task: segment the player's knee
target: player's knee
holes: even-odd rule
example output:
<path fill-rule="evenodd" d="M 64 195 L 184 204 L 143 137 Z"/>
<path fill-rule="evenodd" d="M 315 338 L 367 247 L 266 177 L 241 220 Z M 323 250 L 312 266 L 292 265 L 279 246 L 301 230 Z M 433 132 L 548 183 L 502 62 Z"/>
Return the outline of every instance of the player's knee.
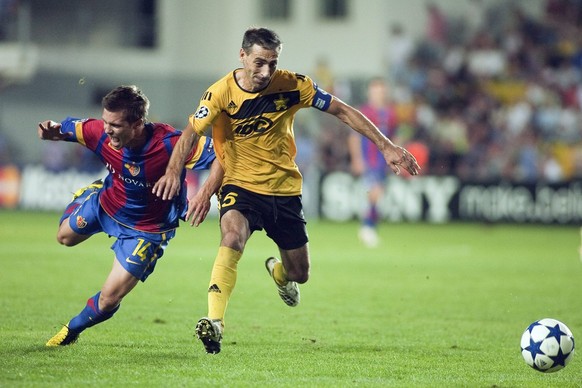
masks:
<path fill-rule="evenodd" d="M 78 242 L 73 238 L 70 235 L 64 234 L 60 233 L 57 233 L 57 241 L 62 245 L 64 245 L 70 247 L 76 245 Z"/>
<path fill-rule="evenodd" d="M 74 246 L 86 240 L 90 235 L 80 235 L 69 229 L 60 227 L 57 233 L 57 241 L 61 244 L 70 247 Z"/>
<path fill-rule="evenodd" d="M 243 252 L 246 242 L 245 237 L 241 233 L 237 233 L 233 231 L 234 232 L 228 232 L 223 234 L 221 241 L 221 246 L 225 246 L 238 251 Z"/>

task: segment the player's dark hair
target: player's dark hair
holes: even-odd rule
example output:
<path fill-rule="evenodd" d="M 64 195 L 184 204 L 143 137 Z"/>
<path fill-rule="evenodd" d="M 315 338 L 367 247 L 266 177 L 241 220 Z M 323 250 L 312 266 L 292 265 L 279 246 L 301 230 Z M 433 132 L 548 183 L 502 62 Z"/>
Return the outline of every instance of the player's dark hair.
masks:
<path fill-rule="evenodd" d="M 147 118 L 149 106 L 149 101 L 147 97 L 136 85 L 122 85 L 109 92 L 102 100 L 102 107 L 111 112 L 119 112 L 123 111 L 125 115 L 125 120 L 129 123 L 133 123 L 141 119 L 145 122 Z"/>
<path fill-rule="evenodd" d="M 280 51 L 282 47 L 282 43 L 278 35 L 272 30 L 265 28 L 249 28 L 244 34 L 241 48 L 246 52 L 244 53 L 249 53 L 251 48 L 255 44 L 265 49 L 269 50 Z"/>

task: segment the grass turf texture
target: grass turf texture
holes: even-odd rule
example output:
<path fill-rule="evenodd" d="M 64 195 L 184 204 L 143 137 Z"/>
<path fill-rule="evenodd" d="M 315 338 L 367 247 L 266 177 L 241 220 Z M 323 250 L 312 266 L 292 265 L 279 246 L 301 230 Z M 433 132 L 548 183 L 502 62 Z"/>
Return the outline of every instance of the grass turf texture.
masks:
<path fill-rule="evenodd" d="M 312 262 L 311 280 L 301 287 L 302 303 L 296 308 L 285 307 L 264 267 L 264 260 L 277 251 L 261 231 L 251 238 L 239 267 L 238 283 L 227 312 L 227 326 L 221 355 L 207 355 L 192 333 L 197 319 L 206 314 L 206 289 L 219 238 L 216 218 L 195 229 L 183 224 L 156 269 L 155 273 L 126 297 L 116 317 L 84 332 L 76 345 L 60 348 L 45 348 L 45 342 L 82 309 L 87 298 L 99 290 L 112 264 L 111 238 L 96 236 L 76 247 L 65 248 L 54 241 L 59 214 L 0 211 L 0 318 L 0 386 L 288 386 L 505 387 L 580 387 L 582 380 L 582 357 L 578 354 L 566 368 L 554 374 L 542 374 L 525 365 L 519 352 L 520 335 L 531 322 L 548 316 L 563 321 L 582 340 L 581 264 L 578 255 L 580 234 L 576 227 L 458 224 L 386 224 L 381 226 L 382 243 L 378 249 L 365 249 L 357 242 L 357 223 L 309 222 Z"/>

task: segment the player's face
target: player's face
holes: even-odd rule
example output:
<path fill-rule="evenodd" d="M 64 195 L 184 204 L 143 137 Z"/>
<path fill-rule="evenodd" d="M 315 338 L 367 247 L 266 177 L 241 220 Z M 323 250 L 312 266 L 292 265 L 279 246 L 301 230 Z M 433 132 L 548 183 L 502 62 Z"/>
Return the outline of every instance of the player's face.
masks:
<path fill-rule="evenodd" d="M 124 112 L 111 112 L 105 109 L 103 109 L 102 120 L 104 123 L 104 130 L 109 138 L 111 147 L 117 150 L 127 146 L 130 146 L 135 143 L 140 133 L 139 129 L 141 125 L 141 120 L 139 120 L 134 123 L 128 123 L 125 118 Z"/>
<path fill-rule="evenodd" d="M 380 81 L 376 81 L 369 84 L 368 90 L 368 102 L 373 106 L 378 108 L 383 107 L 388 103 L 388 89 L 385 83 Z"/>
<path fill-rule="evenodd" d="M 242 48 L 240 51 L 240 60 L 243 65 L 244 75 L 241 86 L 246 90 L 254 92 L 264 89 L 269 83 L 273 75 L 277 68 L 279 53 L 277 50 L 269 50 L 255 44 L 251 48 L 247 54 Z"/>

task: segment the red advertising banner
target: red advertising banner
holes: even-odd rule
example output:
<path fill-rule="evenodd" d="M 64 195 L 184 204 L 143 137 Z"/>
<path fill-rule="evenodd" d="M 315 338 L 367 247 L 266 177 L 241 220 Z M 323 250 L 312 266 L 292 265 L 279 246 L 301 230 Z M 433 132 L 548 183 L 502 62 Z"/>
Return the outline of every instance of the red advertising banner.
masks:
<path fill-rule="evenodd" d="M 16 166 L 9 165 L 0 167 L 0 208 L 16 208 L 19 203 L 20 172 Z"/>

